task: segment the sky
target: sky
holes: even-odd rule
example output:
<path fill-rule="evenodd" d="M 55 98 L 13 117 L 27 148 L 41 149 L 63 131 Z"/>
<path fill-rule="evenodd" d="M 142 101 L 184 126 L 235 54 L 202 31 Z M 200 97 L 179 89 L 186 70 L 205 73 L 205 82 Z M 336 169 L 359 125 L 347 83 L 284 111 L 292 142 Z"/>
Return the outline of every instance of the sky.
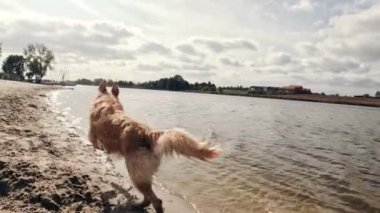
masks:
<path fill-rule="evenodd" d="M 374 95 L 380 88 L 380 0 L 233 0 L 167 0 L 163 1 L 147 0 L 0 0 L 0 39 L 3 51 L 0 61 L 10 54 L 22 54 L 23 49 L 30 43 L 42 43 L 55 52 L 56 58 L 53 71 L 49 71 L 47 78 L 58 79 L 65 72 L 68 79 L 89 78 L 103 78 L 117 80 L 139 81 L 154 80 L 179 74 L 190 82 L 201 81 L 210 81 L 219 86 L 283 86 L 296 83 L 310 89 L 314 92 L 324 92 L 329 94 L 354 95 L 367 93 Z"/>

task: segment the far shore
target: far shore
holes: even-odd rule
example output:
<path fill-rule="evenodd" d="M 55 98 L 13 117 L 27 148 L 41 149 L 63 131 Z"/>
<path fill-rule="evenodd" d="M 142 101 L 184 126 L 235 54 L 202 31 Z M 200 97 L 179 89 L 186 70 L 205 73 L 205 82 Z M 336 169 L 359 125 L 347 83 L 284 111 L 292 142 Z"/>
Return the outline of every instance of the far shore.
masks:
<path fill-rule="evenodd" d="M 380 98 L 373 98 L 355 97 L 351 97 L 331 96 L 317 95 L 313 94 L 309 95 L 300 94 L 296 94 L 294 95 L 278 95 L 270 97 L 269 98 L 279 99 L 292 100 L 300 101 L 317 102 L 325 103 L 338 104 L 354 105 L 359 106 L 376 107 L 380 107 Z"/>
<path fill-rule="evenodd" d="M 193 93 L 208 94 L 220 95 L 235 96 L 239 96 L 259 98 L 279 99 L 284 100 L 300 101 L 325 103 L 336 104 L 353 105 L 357 106 L 376 107 L 380 107 L 380 98 L 353 97 L 343 96 L 328 95 L 312 94 L 299 94 L 277 95 L 256 95 L 241 93 L 223 93 L 203 91 L 185 90 L 180 91 L 162 90 L 158 90 L 160 91 L 183 92 Z M 121 88 L 135 89 L 156 90 L 158 89 L 150 89 L 135 87 L 123 87 Z M 97 86 L 95 85 L 84 85 L 87 86 Z"/>

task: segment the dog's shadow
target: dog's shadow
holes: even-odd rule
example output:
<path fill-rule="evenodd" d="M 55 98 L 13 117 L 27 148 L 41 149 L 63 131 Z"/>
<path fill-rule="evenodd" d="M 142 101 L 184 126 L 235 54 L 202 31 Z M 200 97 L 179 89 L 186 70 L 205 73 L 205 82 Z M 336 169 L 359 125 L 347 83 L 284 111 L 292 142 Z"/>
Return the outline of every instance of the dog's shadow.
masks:
<path fill-rule="evenodd" d="M 109 205 L 109 207 L 105 209 L 104 213 L 149 213 L 149 212 L 145 207 L 145 209 L 133 207 L 133 203 L 138 199 L 129 192 L 132 188 L 131 186 L 129 189 L 125 189 L 121 186 L 120 185 L 113 182 L 112 181 L 111 185 L 114 189 L 116 191 L 121 194 L 122 194 L 127 198 L 127 202 L 123 203 L 124 204 L 119 204 L 111 208 Z M 105 196 L 108 197 L 110 196 Z"/>
<path fill-rule="evenodd" d="M 127 203 L 125 204 L 116 206 L 116 207 L 112 209 L 109 213 L 150 213 L 145 209 L 134 209 L 130 206 L 131 205 Z"/>

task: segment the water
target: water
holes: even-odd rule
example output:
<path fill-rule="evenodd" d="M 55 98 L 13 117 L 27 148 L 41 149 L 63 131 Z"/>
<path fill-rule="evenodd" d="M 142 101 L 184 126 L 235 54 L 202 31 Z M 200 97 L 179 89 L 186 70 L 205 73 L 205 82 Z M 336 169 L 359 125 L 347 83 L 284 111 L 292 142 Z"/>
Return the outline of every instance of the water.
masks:
<path fill-rule="evenodd" d="M 158 181 L 168 189 L 190 200 L 203 212 L 359 212 L 380 212 L 380 110 L 376 108 L 304 102 L 189 93 L 130 89 L 121 89 L 120 98 L 127 113 L 131 116 L 157 129 L 164 129 L 174 127 L 183 127 L 201 139 L 206 139 L 224 149 L 222 157 L 212 162 L 203 162 L 181 158 L 165 159 L 157 176 Z M 64 114 L 80 134 L 85 136 L 88 126 L 89 107 L 97 94 L 97 87 L 76 86 L 75 90 L 68 90 L 56 92 L 53 97 L 56 101 L 57 108 Z"/>

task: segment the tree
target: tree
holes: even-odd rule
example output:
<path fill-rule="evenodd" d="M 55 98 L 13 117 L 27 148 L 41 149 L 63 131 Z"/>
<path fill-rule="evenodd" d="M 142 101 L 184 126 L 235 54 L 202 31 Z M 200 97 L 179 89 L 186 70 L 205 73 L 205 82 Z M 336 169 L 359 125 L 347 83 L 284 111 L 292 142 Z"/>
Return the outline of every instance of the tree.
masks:
<path fill-rule="evenodd" d="M 134 83 L 131 81 L 118 81 L 119 88 L 120 87 L 134 87 Z"/>
<path fill-rule="evenodd" d="M 94 85 L 100 85 L 100 83 L 104 80 L 106 79 L 98 78 L 96 79 L 94 79 Z"/>
<path fill-rule="evenodd" d="M 107 82 L 107 86 L 113 86 L 114 85 L 114 81 L 112 79 L 108 79 Z"/>
<path fill-rule="evenodd" d="M 54 61 L 54 55 L 52 51 L 48 49 L 45 45 L 36 43 L 37 44 L 30 44 L 24 49 L 24 53 L 26 64 L 26 65 L 31 73 L 35 76 L 36 82 L 36 83 L 40 83 L 42 78 L 44 77 L 49 69 L 51 70 L 53 69 L 52 64 Z"/>
<path fill-rule="evenodd" d="M 28 72 L 25 74 L 27 77 L 29 82 L 32 82 L 32 79 L 34 75 L 32 72 Z"/>
<path fill-rule="evenodd" d="M 88 79 L 82 78 L 83 79 L 79 79 L 75 81 L 76 84 L 89 85 L 93 85 L 94 84 L 93 81 L 92 81 Z"/>
<path fill-rule="evenodd" d="M 25 68 L 24 63 L 24 59 L 22 55 L 9 55 L 5 60 L 3 63 L 2 68 L 4 72 L 9 74 L 12 75 L 18 76 L 21 80 L 25 80 L 24 75 Z"/>

